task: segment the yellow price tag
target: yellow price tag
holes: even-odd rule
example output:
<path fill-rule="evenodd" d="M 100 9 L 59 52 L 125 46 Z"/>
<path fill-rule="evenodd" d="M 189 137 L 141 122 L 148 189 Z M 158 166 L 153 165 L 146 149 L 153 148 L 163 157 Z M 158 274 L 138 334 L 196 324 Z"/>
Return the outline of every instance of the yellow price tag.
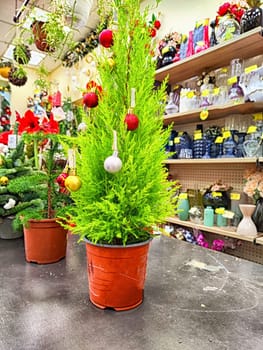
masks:
<path fill-rule="evenodd" d="M 224 142 L 222 141 L 224 140 L 222 136 L 218 136 L 215 141 L 215 143 L 219 144 Z"/>
<path fill-rule="evenodd" d="M 193 91 L 189 91 L 187 94 L 187 98 L 189 98 L 189 99 L 193 98 L 195 94 L 194 93 Z"/>
<path fill-rule="evenodd" d="M 206 89 L 202 91 L 201 95 L 205 97 L 207 97 L 209 95 L 209 91 L 210 90 Z"/>
<path fill-rule="evenodd" d="M 245 68 L 245 72 L 246 74 L 251 72 L 257 69 L 259 67 L 257 65 L 253 65 Z"/>
<path fill-rule="evenodd" d="M 202 120 L 206 120 L 207 119 L 209 114 L 208 110 L 202 110 L 200 113 L 200 119 Z"/>
<path fill-rule="evenodd" d="M 231 85 L 237 82 L 237 76 L 234 76 L 230 78 L 227 80 L 228 85 Z"/>
<path fill-rule="evenodd" d="M 253 125 L 251 126 L 249 126 L 247 132 L 249 134 L 253 133 L 257 131 L 257 127 Z"/>
<path fill-rule="evenodd" d="M 215 213 L 221 215 L 219 214 L 223 215 L 225 211 L 225 208 L 221 207 L 220 208 L 216 208 L 215 211 Z"/>
<path fill-rule="evenodd" d="M 175 139 L 174 137 L 174 144 L 179 144 L 180 142 L 180 137 L 176 137 Z"/>
<path fill-rule="evenodd" d="M 233 200 L 240 200 L 241 195 L 238 193 L 231 193 L 230 195 L 230 199 Z"/>
<path fill-rule="evenodd" d="M 216 95 L 218 95 L 220 91 L 220 89 L 218 88 L 214 88 L 213 90 L 213 94 Z"/>
<path fill-rule="evenodd" d="M 217 191 L 213 192 L 212 193 L 212 197 L 222 197 L 222 193 L 220 192 L 215 192 Z"/>
<path fill-rule="evenodd" d="M 182 136 L 183 134 L 183 132 L 181 130 L 179 133 L 178 131 L 178 136 Z"/>
<path fill-rule="evenodd" d="M 253 114 L 253 119 L 256 121 L 263 120 L 263 113 L 262 112 L 260 113 Z"/>
<path fill-rule="evenodd" d="M 202 139 L 202 133 L 199 132 L 199 133 L 194 134 L 194 140 L 198 140 Z"/>
<path fill-rule="evenodd" d="M 227 138 L 231 137 L 231 132 L 229 131 L 224 131 L 223 134 L 223 138 L 227 139 Z"/>
<path fill-rule="evenodd" d="M 187 199 L 188 198 L 187 193 L 180 193 L 179 195 L 179 199 Z"/>

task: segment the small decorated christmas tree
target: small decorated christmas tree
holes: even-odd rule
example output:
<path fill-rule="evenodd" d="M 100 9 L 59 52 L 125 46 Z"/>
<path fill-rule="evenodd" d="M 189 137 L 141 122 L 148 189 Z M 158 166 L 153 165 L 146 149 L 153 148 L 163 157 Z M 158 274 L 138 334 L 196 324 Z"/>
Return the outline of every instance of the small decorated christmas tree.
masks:
<path fill-rule="evenodd" d="M 152 233 L 152 227 L 165 221 L 166 216 L 172 215 L 175 209 L 171 199 L 171 184 L 167 179 L 167 170 L 164 164 L 166 157 L 165 148 L 170 130 L 162 128 L 165 103 L 165 83 L 159 89 L 155 89 L 155 62 L 151 54 L 154 44 L 151 32 L 151 28 L 148 24 L 149 8 L 141 13 L 139 0 L 113 0 L 107 2 L 108 8 L 104 1 L 100 2 L 101 9 L 110 8 L 113 14 L 108 28 L 103 30 L 98 37 L 100 42 L 97 53 L 98 79 L 90 85 L 90 91 L 83 97 L 87 114 L 85 120 L 86 126 L 76 138 L 70 139 L 77 152 L 76 168 L 83 185 L 78 191 L 70 192 L 75 204 L 68 213 L 71 218 L 71 231 L 93 242 L 100 243 L 124 245 L 148 240 Z"/>

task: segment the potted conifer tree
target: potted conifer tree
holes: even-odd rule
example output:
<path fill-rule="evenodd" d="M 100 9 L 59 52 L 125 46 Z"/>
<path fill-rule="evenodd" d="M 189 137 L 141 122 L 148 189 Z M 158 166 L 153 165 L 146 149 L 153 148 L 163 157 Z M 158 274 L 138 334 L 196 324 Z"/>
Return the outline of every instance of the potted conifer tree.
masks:
<path fill-rule="evenodd" d="M 86 125 L 77 137 L 69 140 L 76 150 L 76 168 L 82 184 L 81 189 L 70 192 L 74 205 L 69 208 L 67 214 L 71 219 L 70 228 L 73 234 L 78 234 L 80 241 L 86 242 L 89 289 L 89 297 L 92 303 L 101 308 L 112 308 L 116 310 L 132 309 L 142 303 L 148 251 L 154 225 L 164 222 L 166 217 L 175 212 L 175 207 L 171 200 L 173 190 L 169 191 L 171 184 L 167 179 L 167 171 L 163 163 L 166 158 L 165 147 L 170 130 L 164 130 L 162 117 L 164 112 L 165 84 L 158 90 L 154 89 L 155 63 L 150 53 L 153 43 L 147 22 L 148 10 L 140 12 L 140 0 L 106 1 L 117 19 L 115 30 L 110 26 L 99 34 L 100 43 L 97 64 L 99 75 L 98 81 L 87 84 L 89 89 L 83 98 L 87 115 L 83 121 Z M 101 9 L 105 5 L 102 0 Z"/>

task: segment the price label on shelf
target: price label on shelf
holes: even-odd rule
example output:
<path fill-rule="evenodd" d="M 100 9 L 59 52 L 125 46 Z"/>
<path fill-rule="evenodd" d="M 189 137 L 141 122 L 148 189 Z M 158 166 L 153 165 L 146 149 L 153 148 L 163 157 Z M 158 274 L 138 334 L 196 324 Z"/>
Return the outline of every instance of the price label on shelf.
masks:
<path fill-rule="evenodd" d="M 241 198 L 240 193 L 231 193 L 230 196 L 231 201 L 232 200 L 236 200 L 236 201 L 240 200 L 240 196 Z"/>

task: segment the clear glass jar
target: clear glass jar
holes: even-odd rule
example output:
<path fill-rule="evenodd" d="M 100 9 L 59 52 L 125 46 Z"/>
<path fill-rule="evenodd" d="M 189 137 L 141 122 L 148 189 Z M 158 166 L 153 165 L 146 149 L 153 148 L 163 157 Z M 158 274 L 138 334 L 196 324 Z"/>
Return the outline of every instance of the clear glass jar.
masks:
<path fill-rule="evenodd" d="M 216 28 L 216 38 L 218 43 L 220 43 L 233 38 L 239 35 L 240 35 L 240 26 L 238 22 L 235 18 L 228 14 L 226 15 L 221 17 L 219 20 L 218 26 Z"/>

